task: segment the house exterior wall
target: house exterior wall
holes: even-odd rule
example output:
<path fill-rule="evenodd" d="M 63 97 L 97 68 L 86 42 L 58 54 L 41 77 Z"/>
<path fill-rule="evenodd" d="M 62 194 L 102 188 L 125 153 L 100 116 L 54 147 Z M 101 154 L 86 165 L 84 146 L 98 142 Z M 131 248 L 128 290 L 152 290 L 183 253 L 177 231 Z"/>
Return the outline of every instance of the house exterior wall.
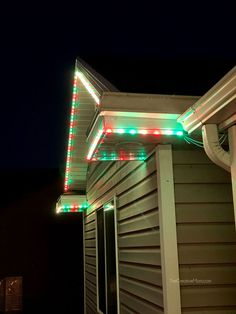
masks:
<path fill-rule="evenodd" d="M 230 174 L 212 163 L 207 157 L 203 150 L 186 151 L 174 150 L 173 155 L 173 166 L 174 174 L 178 248 L 179 268 L 181 291 L 181 297 L 182 313 L 190 314 L 205 313 L 215 313 L 219 314 L 236 313 L 236 234 L 234 224 L 234 215 L 233 210 Z"/>
<path fill-rule="evenodd" d="M 155 153 L 144 162 L 135 161 L 131 162 L 104 162 L 90 165 L 88 176 L 87 196 L 90 208 L 85 215 L 85 269 L 87 313 L 96 313 L 96 304 L 97 300 L 96 289 L 96 252 L 95 211 L 106 202 L 110 200 L 116 195 L 117 213 L 118 247 L 119 271 L 119 282 L 120 290 L 119 296 L 121 313 L 131 313 L 135 312 L 144 313 L 164 313 L 163 308 L 163 301 L 161 269 L 159 225 L 157 199 L 157 187 Z"/>
<path fill-rule="evenodd" d="M 193 314 L 201 313 L 208 314 L 219 314 L 236 313 L 236 241 L 230 175 L 210 161 L 203 150 L 182 150 L 178 148 L 173 148 L 173 164 L 176 216 L 181 302 L 182 313 Z M 164 313 L 159 225 L 156 161 L 154 153 L 144 162 L 135 161 L 129 162 L 109 162 L 91 163 L 89 167 L 87 191 L 88 202 L 92 205 L 84 215 L 85 259 L 85 293 L 86 313 L 97 313 L 96 242 L 96 210 L 116 195 L 117 199 L 117 219 L 119 263 L 120 307 L 121 313 Z"/>

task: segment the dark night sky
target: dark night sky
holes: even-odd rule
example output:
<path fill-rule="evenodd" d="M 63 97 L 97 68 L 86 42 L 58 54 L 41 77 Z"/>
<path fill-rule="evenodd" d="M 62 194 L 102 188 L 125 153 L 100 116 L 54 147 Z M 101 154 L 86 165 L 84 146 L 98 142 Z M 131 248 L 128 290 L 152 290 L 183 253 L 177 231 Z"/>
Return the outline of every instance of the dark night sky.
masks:
<path fill-rule="evenodd" d="M 131 92 L 201 95 L 205 92 L 236 64 L 235 11 L 230 1 L 207 3 L 193 2 L 183 3 L 177 0 L 174 5 L 167 1 L 157 2 L 154 8 L 149 2 L 133 3 L 112 2 L 104 4 L 100 1 L 87 3 L 78 1 L 76 5 L 62 4 L 39 6 L 34 2 L 25 5 L 21 2 L 17 5 L 10 2 L 0 9 L 0 47 L 1 109 L 1 142 L 0 169 L 2 186 L 1 191 L 0 218 L 0 278 L 13 274 L 23 274 L 25 306 L 30 314 L 44 313 L 46 304 L 50 304 L 53 313 L 74 313 L 82 308 L 82 284 L 81 217 L 77 216 L 58 217 L 53 213 L 55 201 L 62 191 L 64 164 L 65 160 L 74 65 L 76 56 L 81 57 L 122 91 Z"/>
<path fill-rule="evenodd" d="M 67 138 L 73 69 L 76 56 L 81 57 L 116 85 L 121 91 L 181 94 L 202 94 L 227 72 L 236 62 L 235 26 L 232 5 L 225 0 L 223 4 L 202 5 L 198 2 L 186 4 L 163 2 L 154 6 L 148 5 L 116 4 L 112 7 L 101 3 L 93 4 L 78 1 L 76 6 L 62 5 L 39 7 L 22 4 L 2 10 L 1 29 L 1 123 L 2 145 L 4 152 L 1 156 L 1 164 L 5 167 L 64 167 L 65 151 Z"/>

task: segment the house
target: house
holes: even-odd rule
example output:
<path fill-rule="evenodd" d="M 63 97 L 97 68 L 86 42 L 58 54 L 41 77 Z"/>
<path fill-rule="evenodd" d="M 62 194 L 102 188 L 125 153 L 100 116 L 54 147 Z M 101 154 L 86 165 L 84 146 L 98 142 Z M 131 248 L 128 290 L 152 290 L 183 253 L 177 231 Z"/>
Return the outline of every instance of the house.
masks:
<path fill-rule="evenodd" d="M 83 211 L 84 229 L 84 295 L 85 313 L 135 313 L 198 314 L 206 313 L 229 314 L 236 313 L 236 235 L 235 228 L 236 192 L 236 66 L 202 97 L 122 93 L 79 58 L 76 62 L 65 178 L 65 192 L 57 202 L 57 213 Z"/>

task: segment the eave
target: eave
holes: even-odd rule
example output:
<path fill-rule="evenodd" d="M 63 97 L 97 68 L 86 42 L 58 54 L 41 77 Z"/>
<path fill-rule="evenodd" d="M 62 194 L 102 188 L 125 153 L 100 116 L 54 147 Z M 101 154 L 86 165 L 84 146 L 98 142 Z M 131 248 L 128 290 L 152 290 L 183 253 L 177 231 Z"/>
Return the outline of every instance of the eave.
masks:
<path fill-rule="evenodd" d="M 182 124 L 184 129 L 188 132 L 191 133 L 196 130 L 201 128 L 205 124 L 217 124 L 220 131 L 227 128 L 232 125 L 236 122 L 236 66 L 229 72 L 216 84 L 205 94 L 192 106 L 187 109 L 179 118 L 178 121 Z"/>
<path fill-rule="evenodd" d="M 88 143 L 89 149 L 87 157 L 88 161 L 105 160 L 145 160 L 148 154 L 158 143 L 179 141 L 178 137 L 183 136 L 183 129 L 181 124 L 176 121 L 179 115 L 196 101 L 199 97 L 183 96 L 161 95 L 126 93 L 119 93 L 115 92 L 111 93 L 107 92 L 103 94 L 99 107 L 94 115 L 93 122 L 88 131 Z"/>
<path fill-rule="evenodd" d="M 94 70 L 81 59 L 76 59 L 74 79 L 72 102 L 70 120 L 68 145 L 66 165 L 64 190 L 65 192 L 78 191 L 84 191 L 86 187 L 87 164 L 86 157 L 87 153 L 86 132 L 92 120 L 93 116 L 96 111 L 103 93 L 109 91 L 118 91 L 115 87 Z"/>

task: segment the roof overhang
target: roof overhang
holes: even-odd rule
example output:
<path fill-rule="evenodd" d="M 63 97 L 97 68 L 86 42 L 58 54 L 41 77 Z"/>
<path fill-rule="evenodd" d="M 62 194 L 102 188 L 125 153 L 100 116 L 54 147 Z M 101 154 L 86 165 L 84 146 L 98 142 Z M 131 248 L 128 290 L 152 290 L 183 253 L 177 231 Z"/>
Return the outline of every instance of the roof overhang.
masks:
<path fill-rule="evenodd" d="M 61 195 L 56 204 L 56 213 L 73 212 L 82 212 L 88 207 L 86 197 L 86 195 L 66 194 L 62 194 L 64 195 Z"/>
<path fill-rule="evenodd" d="M 174 142 L 178 142 L 184 134 L 182 125 L 176 121 L 181 113 L 198 99 L 197 97 L 161 95 L 120 93 L 104 93 L 99 107 L 95 115 L 93 122 L 88 132 L 88 149 L 87 160 L 91 161 L 102 160 L 145 160 L 149 154 L 158 143 Z"/>
<path fill-rule="evenodd" d="M 83 191 L 86 187 L 87 163 L 86 159 L 87 153 L 86 132 L 100 103 L 103 93 L 109 91 L 118 91 L 115 87 L 94 70 L 81 59 L 77 59 L 75 67 L 75 73 L 74 78 L 72 100 L 70 120 L 68 145 L 67 154 L 64 188 L 65 192 L 74 191 Z"/>
<path fill-rule="evenodd" d="M 80 211 L 87 207 L 85 194 L 88 161 L 105 160 L 144 160 L 158 143 L 176 143 L 183 142 L 181 138 L 185 131 L 190 133 L 198 129 L 205 123 L 216 123 L 219 129 L 227 128 L 236 123 L 236 66 L 207 93 L 202 97 L 160 95 L 121 93 L 111 84 L 83 61 L 78 59 L 76 63 L 73 89 L 72 104 L 65 178 L 65 194 L 62 195 L 57 204 L 57 212 Z M 76 195 L 69 193 L 74 191 Z"/>
<path fill-rule="evenodd" d="M 216 84 L 203 96 L 192 106 L 187 109 L 178 119 L 178 122 L 182 124 L 184 129 L 185 130 L 190 133 L 200 128 L 205 124 L 217 124 L 220 131 L 227 128 L 236 123 L 236 67 L 235 67 L 229 72 Z"/>

